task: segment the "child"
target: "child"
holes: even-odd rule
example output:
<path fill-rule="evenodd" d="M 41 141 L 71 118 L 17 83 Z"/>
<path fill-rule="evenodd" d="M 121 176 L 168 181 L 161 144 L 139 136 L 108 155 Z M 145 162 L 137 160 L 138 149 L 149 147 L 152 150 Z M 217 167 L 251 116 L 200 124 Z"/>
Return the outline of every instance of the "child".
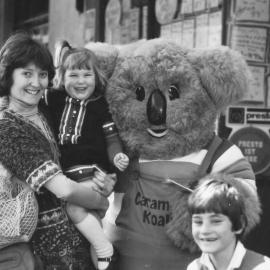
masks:
<path fill-rule="evenodd" d="M 122 151 L 116 128 L 114 124 L 105 99 L 103 96 L 106 84 L 105 78 L 100 70 L 94 53 L 87 49 L 83 48 L 73 48 L 64 40 L 56 50 L 56 58 L 60 60 L 58 64 L 57 85 L 61 90 L 47 91 L 45 98 L 47 104 L 52 115 L 54 130 L 57 136 L 61 155 L 61 164 L 68 177 L 78 181 L 83 181 L 91 179 L 94 174 L 101 180 L 105 175 L 104 171 L 108 172 L 112 172 L 112 164 L 121 171 L 125 170 L 129 163 L 129 159 Z M 97 258 L 97 268 L 100 270 L 107 269 L 113 254 L 113 246 L 106 238 L 102 229 L 100 218 L 96 213 L 90 213 L 78 206 L 67 204 L 67 211 L 71 219 L 75 224 L 79 231 L 88 239 L 95 251 Z M 107 197 L 111 192 L 113 187 L 100 186 L 96 188 Z M 98 171 L 97 175 L 94 171 Z"/>
<path fill-rule="evenodd" d="M 188 208 L 192 218 L 192 236 L 202 252 L 201 257 L 190 263 L 186 270 L 230 270 L 234 269 L 245 270 L 265 270 L 270 269 L 270 259 L 262 255 L 246 249 L 241 242 L 244 234 L 251 229 L 255 222 L 252 221 L 259 221 L 260 206 L 256 194 L 242 182 L 246 180 L 236 179 L 227 175 L 217 174 L 205 178 L 195 190 L 191 194 L 188 201 Z"/>

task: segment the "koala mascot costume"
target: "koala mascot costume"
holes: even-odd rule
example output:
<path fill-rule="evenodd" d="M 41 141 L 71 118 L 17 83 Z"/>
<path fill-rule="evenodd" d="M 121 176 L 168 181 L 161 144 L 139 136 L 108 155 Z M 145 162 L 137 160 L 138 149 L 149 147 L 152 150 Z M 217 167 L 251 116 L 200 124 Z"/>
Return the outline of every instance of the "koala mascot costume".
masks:
<path fill-rule="evenodd" d="M 253 171 L 237 146 L 215 135 L 216 121 L 218 116 L 227 106 L 240 100 L 248 89 L 249 74 L 247 65 L 240 54 L 224 46 L 217 48 L 203 50 L 195 49 L 186 49 L 171 41 L 159 39 L 154 39 L 120 47 L 102 43 L 90 43 L 85 46 L 97 54 L 101 67 L 106 73 L 108 77 L 106 96 L 112 114 L 127 153 L 132 161 L 125 172 L 119 175 L 115 190 L 114 198 L 105 223 L 105 228 L 119 255 L 114 270 L 184 270 L 189 262 L 198 255 L 198 250 L 191 237 L 190 218 L 187 213 L 186 202 L 190 191 L 201 177 L 208 173 L 220 172 L 233 175 L 250 191 L 249 195 L 258 203 Z M 258 204 L 248 204 L 255 209 L 249 212 L 250 228 L 258 222 Z"/>

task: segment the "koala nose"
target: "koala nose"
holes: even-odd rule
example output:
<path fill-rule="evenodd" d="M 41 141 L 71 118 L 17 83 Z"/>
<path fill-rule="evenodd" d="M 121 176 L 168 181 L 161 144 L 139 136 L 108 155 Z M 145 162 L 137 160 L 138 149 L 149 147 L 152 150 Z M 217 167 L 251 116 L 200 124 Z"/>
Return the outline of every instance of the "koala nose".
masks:
<path fill-rule="evenodd" d="M 166 120 L 166 109 L 167 105 L 166 103 L 166 99 L 162 92 L 158 89 L 154 89 L 156 90 L 153 90 L 149 97 L 147 104 L 147 114 L 149 122 L 154 125 L 160 125 L 165 124 Z"/>

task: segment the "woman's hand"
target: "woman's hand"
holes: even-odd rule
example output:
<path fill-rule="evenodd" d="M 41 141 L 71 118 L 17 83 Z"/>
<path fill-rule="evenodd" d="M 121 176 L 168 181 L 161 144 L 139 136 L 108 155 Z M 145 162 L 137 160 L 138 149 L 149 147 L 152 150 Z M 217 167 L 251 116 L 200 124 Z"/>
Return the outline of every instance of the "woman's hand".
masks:
<path fill-rule="evenodd" d="M 96 170 L 95 175 L 92 180 L 96 185 L 97 186 L 96 191 L 103 195 L 107 197 L 108 196 L 112 193 L 114 186 L 116 182 L 116 174 L 106 174 L 102 172 Z"/>
<path fill-rule="evenodd" d="M 119 153 L 117 154 L 116 154 L 113 160 L 114 164 L 120 171 L 124 171 L 127 167 L 129 164 L 129 159 L 127 155 L 123 153 Z"/>

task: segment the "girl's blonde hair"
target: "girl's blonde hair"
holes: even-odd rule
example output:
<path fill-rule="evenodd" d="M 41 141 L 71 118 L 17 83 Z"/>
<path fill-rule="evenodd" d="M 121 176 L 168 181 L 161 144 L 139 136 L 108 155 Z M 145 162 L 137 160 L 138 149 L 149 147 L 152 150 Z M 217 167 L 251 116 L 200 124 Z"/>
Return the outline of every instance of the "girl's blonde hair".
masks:
<path fill-rule="evenodd" d="M 78 48 L 73 48 L 69 45 L 67 41 L 63 41 L 56 45 L 55 56 L 55 64 L 57 72 L 54 82 L 54 86 L 57 88 L 63 88 L 64 84 L 64 78 L 66 70 L 71 69 L 80 69 L 93 70 L 95 75 L 95 81 L 96 85 L 94 93 L 95 96 L 102 95 L 104 94 L 107 81 L 105 75 L 99 67 L 98 61 L 96 55 L 90 50 L 82 47 Z"/>

